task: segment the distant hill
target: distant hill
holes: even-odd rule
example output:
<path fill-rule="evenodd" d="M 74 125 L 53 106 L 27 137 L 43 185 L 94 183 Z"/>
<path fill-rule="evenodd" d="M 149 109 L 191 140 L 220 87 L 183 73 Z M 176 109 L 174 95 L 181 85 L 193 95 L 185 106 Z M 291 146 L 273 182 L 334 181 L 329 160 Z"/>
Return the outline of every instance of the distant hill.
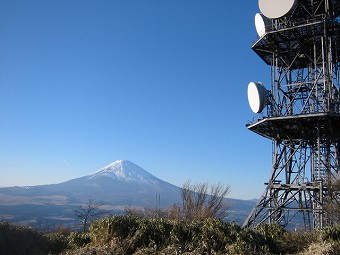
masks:
<path fill-rule="evenodd" d="M 52 228 L 59 225 L 65 225 L 69 226 L 75 223 L 75 218 L 73 210 L 82 205 L 86 204 L 91 197 L 94 201 L 103 205 L 102 207 L 114 213 L 123 213 L 125 206 L 130 206 L 144 208 L 154 208 L 158 206 L 165 208 L 174 203 L 180 203 L 180 188 L 156 177 L 132 162 L 124 160 L 118 160 L 104 167 L 98 171 L 92 174 L 57 184 L 22 187 L 18 187 L 0 188 L 0 219 L 18 224 L 34 226 L 40 228 Z M 230 220 L 242 222 L 255 204 L 255 201 L 248 201 L 233 199 L 228 199 L 231 211 L 229 215 Z"/>

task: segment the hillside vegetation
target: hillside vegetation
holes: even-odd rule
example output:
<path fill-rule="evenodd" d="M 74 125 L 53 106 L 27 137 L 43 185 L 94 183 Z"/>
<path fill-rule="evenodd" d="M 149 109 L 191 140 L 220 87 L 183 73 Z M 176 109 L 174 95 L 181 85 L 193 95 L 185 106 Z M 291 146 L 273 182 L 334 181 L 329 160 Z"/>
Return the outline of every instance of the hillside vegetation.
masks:
<path fill-rule="evenodd" d="M 160 209 L 151 209 L 137 210 L 133 208 L 127 208 L 126 215 L 117 215 L 93 220 L 98 213 L 98 206 L 90 199 L 88 204 L 76 211 L 82 225 L 83 232 L 73 232 L 63 229 L 50 233 L 42 233 L 26 227 L 18 227 L 5 222 L 0 222 L 0 255 L 32 254 L 36 255 L 45 254 L 80 255 L 145 255 L 149 254 L 170 255 L 220 255 L 224 254 L 235 255 L 288 254 L 305 255 L 310 254 L 317 255 L 340 254 L 340 227 L 334 227 L 312 232 L 288 232 L 277 225 L 261 225 L 254 229 L 243 229 L 236 223 L 222 221 L 228 211 L 229 206 L 223 198 L 229 191 L 229 186 L 219 185 L 200 184 L 194 185 L 188 182 L 183 186 L 181 193 L 182 205 L 175 204 L 164 211 Z"/>
<path fill-rule="evenodd" d="M 132 254 L 138 255 L 151 254 L 181 254 L 185 255 L 208 254 L 238 254 L 297 254 L 302 255 L 313 254 L 317 255 L 326 254 L 340 254 L 340 227 L 335 227 L 313 232 L 288 232 L 275 225 L 262 225 L 255 229 L 241 229 L 236 223 L 225 223 L 217 219 L 209 218 L 202 220 L 185 221 L 177 220 L 168 220 L 160 218 L 147 219 L 125 215 L 123 216 L 114 216 L 94 221 L 91 225 L 89 231 L 85 233 L 73 232 L 62 230 L 52 233 L 41 233 L 29 228 L 15 226 L 5 222 L 0 222 L 0 254 L 62 254 L 66 255 L 95 254 L 125 255 Z"/>

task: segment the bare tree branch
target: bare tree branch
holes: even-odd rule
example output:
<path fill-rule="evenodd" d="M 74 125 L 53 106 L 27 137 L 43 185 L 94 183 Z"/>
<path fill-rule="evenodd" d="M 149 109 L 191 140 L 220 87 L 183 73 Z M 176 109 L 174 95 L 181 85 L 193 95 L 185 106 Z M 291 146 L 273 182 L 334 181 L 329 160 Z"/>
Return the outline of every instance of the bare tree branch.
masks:
<path fill-rule="evenodd" d="M 225 197 L 230 191 L 230 187 L 225 185 L 220 184 L 214 185 L 210 185 L 207 183 L 201 183 L 194 185 L 187 181 L 183 186 L 181 192 L 183 213 L 183 217 L 189 220 L 198 219 L 204 219 L 210 217 L 214 217 L 223 219 L 226 215 L 228 208 L 228 206 L 225 201 Z"/>
<path fill-rule="evenodd" d="M 79 206 L 79 208 L 75 210 L 74 211 L 75 215 L 80 221 L 83 231 L 84 233 L 87 229 L 87 227 L 90 222 L 95 218 L 100 216 L 106 213 L 105 211 L 100 208 L 103 205 L 100 203 L 95 203 L 94 200 L 95 199 L 89 198 L 87 204 L 84 206 Z"/>

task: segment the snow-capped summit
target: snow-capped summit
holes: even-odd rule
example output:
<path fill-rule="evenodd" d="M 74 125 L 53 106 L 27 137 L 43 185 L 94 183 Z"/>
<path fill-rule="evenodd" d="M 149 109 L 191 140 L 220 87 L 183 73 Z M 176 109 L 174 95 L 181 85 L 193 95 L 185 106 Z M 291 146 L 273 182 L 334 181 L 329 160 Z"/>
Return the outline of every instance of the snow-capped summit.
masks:
<path fill-rule="evenodd" d="M 113 179 L 120 180 L 122 180 L 132 182 L 144 182 L 155 183 L 159 181 L 159 179 L 148 172 L 142 168 L 130 161 L 126 160 L 118 160 L 104 167 L 90 176 L 90 179 L 96 179 L 100 177 L 109 177 Z"/>

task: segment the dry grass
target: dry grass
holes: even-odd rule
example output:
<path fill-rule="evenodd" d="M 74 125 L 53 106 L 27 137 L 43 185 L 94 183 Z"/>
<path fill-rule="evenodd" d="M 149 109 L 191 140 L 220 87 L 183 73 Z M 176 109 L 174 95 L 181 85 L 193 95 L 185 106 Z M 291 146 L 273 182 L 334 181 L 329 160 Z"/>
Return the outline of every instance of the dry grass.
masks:
<path fill-rule="evenodd" d="M 299 255 L 334 255 L 339 254 L 339 250 L 338 252 L 335 251 L 335 247 L 334 243 L 323 241 L 325 242 L 311 243 L 306 250 L 298 254 Z"/>

